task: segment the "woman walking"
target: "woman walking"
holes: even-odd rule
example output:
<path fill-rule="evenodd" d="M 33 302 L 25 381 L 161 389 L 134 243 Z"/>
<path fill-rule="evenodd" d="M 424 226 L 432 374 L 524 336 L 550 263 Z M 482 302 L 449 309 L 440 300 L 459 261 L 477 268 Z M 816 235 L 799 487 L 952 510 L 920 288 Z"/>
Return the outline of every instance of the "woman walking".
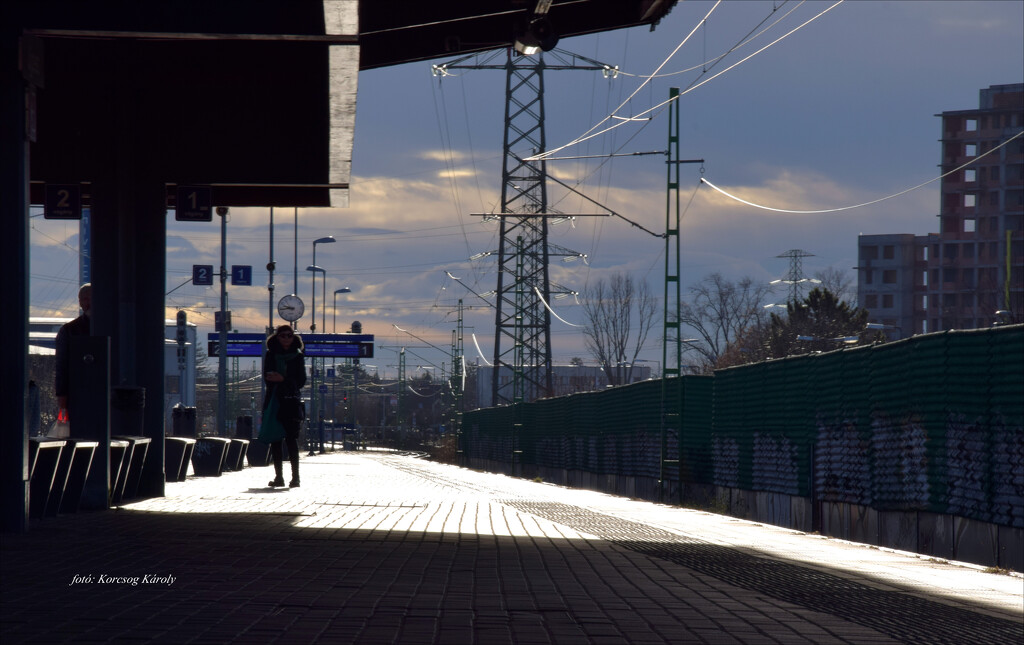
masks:
<path fill-rule="evenodd" d="M 304 417 L 304 407 L 299 393 L 306 381 L 302 340 L 289 325 L 280 325 L 266 341 L 266 353 L 263 369 L 267 389 L 263 404 L 263 419 L 258 439 L 270 444 L 276 477 L 268 485 L 272 487 L 284 486 L 282 458 L 282 439 L 288 448 L 292 476 L 289 487 L 299 487 L 299 454 L 297 442 L 300 427 Z"/>

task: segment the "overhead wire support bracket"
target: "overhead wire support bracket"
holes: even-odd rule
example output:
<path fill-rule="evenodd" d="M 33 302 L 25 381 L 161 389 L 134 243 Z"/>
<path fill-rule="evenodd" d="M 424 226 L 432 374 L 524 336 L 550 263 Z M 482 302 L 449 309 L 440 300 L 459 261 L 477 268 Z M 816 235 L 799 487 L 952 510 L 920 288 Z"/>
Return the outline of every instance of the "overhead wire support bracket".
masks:
<path fill-rule="evenodd" d="M 668 155 L 667 151 L 649 151 L 626 153 L 616 153 L 600 155 L 584 155 L 557 157 L 546 157 L 544 161 L 563 160 L 573 160 L 601 158 L 628 157 L 650 155 Z"/>
<path fill-rule="evenodd" d="M 553 181 L 597 206 L 607 209 L 610 214 L 622 219 L 634 227 L 640 229 L 653 236 L 661 238 L 665 237 L 664 234 L 656 233 L 638 223 L 633 221 L 621 214 L 601 203 L 597 201 L 580 191 L 555 177 L 548 175 L 548 179 Z"/>

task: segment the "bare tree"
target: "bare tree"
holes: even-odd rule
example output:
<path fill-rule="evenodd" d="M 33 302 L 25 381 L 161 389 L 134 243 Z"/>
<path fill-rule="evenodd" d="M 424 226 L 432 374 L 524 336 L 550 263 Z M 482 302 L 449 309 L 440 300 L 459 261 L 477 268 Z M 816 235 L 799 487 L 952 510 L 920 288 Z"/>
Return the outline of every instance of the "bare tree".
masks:
<path fill-rule="evenodd" d="M 632 367 L 657 319 L 658 302 L 644 282 L 635 283 L 630 275 L 615 273 L 607 283 L 602 278 L 585 291 L 583 305 L 587 323 L 584 329 L 585 346 L 592 356 L 603 368 L 611 385 L 631 382 Z"/>
<path fill-rule="evenodd" d="M 817 271 L 813 276 L 820 281 L 821 289 L 826 290 L 834 294 L 839 303 L 855 304 L 856 294 L 856 289 L 851 276 L 848 271 L 833 266 L 823 270 Z"/>
<path fill-rule="evenodd" d="M 712 273 L 689 287 L 690 302 L 680 304 L 680 322 L 697 336 L 696 340 L 686 345 L 686 350 L 699 356 L 699 370 L 706 372 L 714 368 L 728 348 L 747 331 L 764 325 L 768 320 L 762 303 L 770 293 L 770 286 L 766 283 L 758 282 L 749 277 L 745 277 L 735 282 L 729 280 L 719 273 Z"/>

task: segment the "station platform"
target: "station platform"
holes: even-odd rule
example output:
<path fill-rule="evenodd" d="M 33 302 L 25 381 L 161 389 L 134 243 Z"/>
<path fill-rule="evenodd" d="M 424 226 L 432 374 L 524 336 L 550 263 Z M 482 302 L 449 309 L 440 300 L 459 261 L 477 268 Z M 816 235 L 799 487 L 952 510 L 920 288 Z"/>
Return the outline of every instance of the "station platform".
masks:
<path fill-rule="evenodd" d="M 272 467 L 254 468 L 167 484 L 167 496 L 129 503 L 112 510 L 34 520 L 28 533 L 2 536 L 0 639 L 3 643 L 160 643 L 175 644 L 368 643 L 481 645 L 724 643 L 886 644 L 891 643 L 1024 643 L 1024 576 L 852 543 L 714 514 L 469 470 L 401 453 L 370 450 L 301 456 L 301 488 L 268 488 Z"/>

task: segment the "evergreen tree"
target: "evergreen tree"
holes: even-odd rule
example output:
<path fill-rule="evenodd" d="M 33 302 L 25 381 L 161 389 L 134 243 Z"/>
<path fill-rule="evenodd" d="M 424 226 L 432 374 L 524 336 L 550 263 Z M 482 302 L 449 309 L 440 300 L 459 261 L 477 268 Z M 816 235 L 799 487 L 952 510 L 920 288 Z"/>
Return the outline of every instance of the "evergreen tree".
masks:
<path fill-rule="evenodd" d="M 767 343 L 769 356 L 775 358 L 818 351 L 829 351 L 846 346 L 868 344 L 885 338 L 874 332 L 867 331 L 868 311 L 839 300 L 835 294 L 827 289 L 816 288 L 801 302 L 788 302 L 786 316 L 772 313 L 767 336 L 763 341 Z"/>

